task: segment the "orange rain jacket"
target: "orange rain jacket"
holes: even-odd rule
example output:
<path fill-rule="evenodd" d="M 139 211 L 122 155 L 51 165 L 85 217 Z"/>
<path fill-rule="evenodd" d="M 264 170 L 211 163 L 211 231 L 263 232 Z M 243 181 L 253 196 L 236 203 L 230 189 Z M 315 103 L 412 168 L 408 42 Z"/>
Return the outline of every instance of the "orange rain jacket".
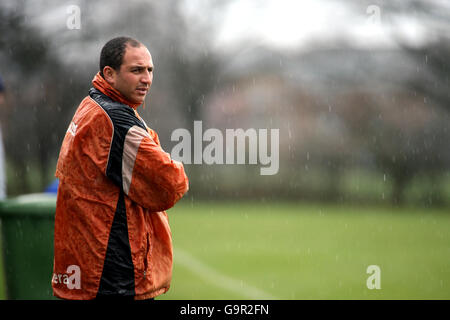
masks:
<path fill-rule="evenodd" d="M 57 198 L 54 241 L 54 270 L 52 281 L 54 296 L 66 299 L 92 299 L 100 295 L 115 295 L 132 296 L 136 299 L 148 299 L 164 293 L 169 289 L 172 273 L 172 239 L 166 210 L 172 207 L 188 189 L 188 180 L 181 163 L 171 159 L 169 154 L 162 150 L 157 134 L 147 127 L 136 111 L 137 105 L 130 103 L 98 74 L 93 79 L 94 86 L 78 108 L 66 133 L 60 152 L 55 175 L 60 179 Z"/>

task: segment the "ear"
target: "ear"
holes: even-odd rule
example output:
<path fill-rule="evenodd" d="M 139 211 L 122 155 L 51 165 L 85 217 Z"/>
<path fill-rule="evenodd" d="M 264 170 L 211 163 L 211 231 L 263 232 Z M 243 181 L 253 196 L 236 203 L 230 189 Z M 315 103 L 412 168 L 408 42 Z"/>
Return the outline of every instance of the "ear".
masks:
<path fill-rule="evenodd" d="M 105 79 L 109 84 L 113 85 L 115 82 L 116 72 L 113 68 L 109 66 L 105 66 L 103 70 L 103 74 Z"/>

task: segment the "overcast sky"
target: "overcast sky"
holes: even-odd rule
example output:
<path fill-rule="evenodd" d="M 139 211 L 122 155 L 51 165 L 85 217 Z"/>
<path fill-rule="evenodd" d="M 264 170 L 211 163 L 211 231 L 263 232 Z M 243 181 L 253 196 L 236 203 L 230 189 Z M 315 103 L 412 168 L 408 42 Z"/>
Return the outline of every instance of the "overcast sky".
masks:
<path fill-rule="evenodd" d="M 344 40 L 356 47 L 368 48 L 381 47 L 395 47 L 396 43 L 395 38 L 400 36 L 414 43 L 419 44 L 427 38 L 426 25 L 420 16 L 397 14 L 394 19 L 383 5 L 376 5 L 380 0 L 367 1 L 311 0 L 243 0 L 221 2 L 220 11 L 212 18 L 212 13 L 207 10 L 209 0 L 183 0 L 178 3 L 183 7 L 182 11 L 191 18 L 192 24 L 203 19 L 211 19 L 216 23 L 217 34 L 215 44 L 220 48 L 227 48 L 248 41 L 255 42 L 283 49 L 289 49 L 308 48 L 308 45 L 330 43 L 337 40 Z M 55 32 L 65 27 L 69 2 L 60 2 L 51 0 L 40 2 L 27 2 L 27 11 L 32 22 L 48 30 Z M 108 2 L 108 10 L 104 10 L 96 19 L 114 19 L 114 12 L 121 11 L 120 6 L 135 5 L 145 5 L 145 1 L 136 1 L 122 2 L 116 1 Z M 437 8 L 450 8 L 450 0 L 427 0 Z M 78 0 L 73 0 L 70 4 L 77 4 Z M 403 0 L 402 4 L 406 5 L 409 1 Z M 396 4 L 398 0 L 389 0 Z M 81 11 L 82 16 L 87 13 Z"/>
<path fill-rule="evenodd" d="M 301 1 L 292 0 L 261 0 L 257 1 L 236 1 L 229 5 L 225 13 L 223 24 L 217 38 L 217 44 L 226 46 L 240 40 L 256 39 L 265 44 L 282 48 L 299 48 L 304 47 L 311 43 L 344 38 L 351 41 L 353 45 L 361 47 L 391 47 L 396 45 L 392 35 L 400 33 L 411 41 L 420 43 L 425 36 L 423 26 L 420 21 L 405 17 L 396 19 L 395 31 L 392 24 L 383 19 L 383 7 L 375 5 L 360 6 L 356 7 L 345 5 L 346 2 L 327 0 Z"/>

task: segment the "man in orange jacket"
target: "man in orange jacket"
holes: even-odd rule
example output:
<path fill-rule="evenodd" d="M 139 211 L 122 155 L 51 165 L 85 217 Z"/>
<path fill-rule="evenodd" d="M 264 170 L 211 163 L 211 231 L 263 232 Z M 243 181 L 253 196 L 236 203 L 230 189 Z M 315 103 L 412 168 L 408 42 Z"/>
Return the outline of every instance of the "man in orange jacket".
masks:
<path fill-rule="evenodd" d="M 188 190 L 188 180 L 181 163 L 171 159 L 170 155 L 162 150 L 157 134 L 145 124 L 135 109 L 143 103 L 152 83 L 153 75 L 153 64 L 151 54 L 145 46 L 136 40 L 128 37 L 118 37 L 107 42 L 101 52 L 99 73 L 94 77 L 89 94 L 80 104 L 69 126 L 61 148 L 56 170 L 56 175 L 60 181 L 58 192 L 55 218 L 53 291 L 55 296 L 65 299 L 92 299 L 102 297 L 122 297 L 132 299 L 149 299 L 164 293 L 169 289 L 172 273 L 173 250 L 171 233 L 166 210 L 172 207 Z"/>

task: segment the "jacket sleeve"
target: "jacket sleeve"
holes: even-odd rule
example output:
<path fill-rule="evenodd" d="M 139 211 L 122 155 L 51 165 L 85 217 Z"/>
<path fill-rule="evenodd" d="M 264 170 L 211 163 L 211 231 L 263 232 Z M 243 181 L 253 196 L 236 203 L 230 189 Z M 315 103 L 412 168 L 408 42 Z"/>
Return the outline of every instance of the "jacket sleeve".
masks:
<path fill-rule="evenodd" d="M 124 193 L 132 200 L 140 205 L 153 211 L 162 211 L 170 208 L 188 191 L 188 180 L 182 163 L 171 159 L 170 155 L 161 148 L 158 137 L 154 131 L 147 131 L 142 128 L 137 126 L 132 126 L 128 131 L 124 140 L 122 162 L 122 185 Z"/>

